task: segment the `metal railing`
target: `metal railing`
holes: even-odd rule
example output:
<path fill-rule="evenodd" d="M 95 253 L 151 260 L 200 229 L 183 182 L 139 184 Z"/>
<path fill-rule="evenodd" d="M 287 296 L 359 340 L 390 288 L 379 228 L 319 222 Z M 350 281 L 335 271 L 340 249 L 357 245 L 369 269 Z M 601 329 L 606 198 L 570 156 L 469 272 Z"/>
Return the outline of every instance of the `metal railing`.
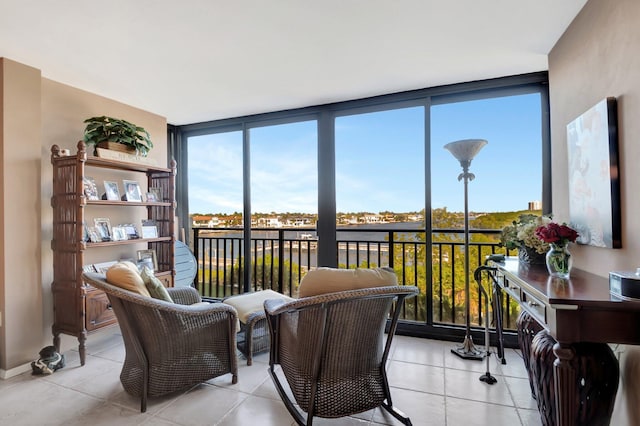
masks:
<path fill-rule="evenodd" d="M 422 230 L 411 228 L 387 229 L 356 227 L 337 229 L 338 262 L 339 268 L 372 267 L 390 267 L 395 271 L 400 285 L 417 285 L 421 295 L 406 301 L 401 317 L 405 320 L 438 324 L 461 325 L 465 323 L 464 276 L 464 250 L 463 231 L 458 229 L 434 229 L 429 236 L 431 249 L 428 257 L 427 234 Z M 316 267 L 316 250 L 318 242 L 315 238 L 315 228 L 251 228 L 251 278 L 250 287 L 252 291 L 270 289 L 294 297 L 301 279 L 309 269 Z M 217 298 L 243 293 L 244 244 L 243 230 L 236 228 L 194 228 L 193 250 L 198 262 L 199 270 L 194 284 L 203 296 Z M 471 230 L 469 250 L 470 270 L 471 323 L 475 326 L 483 326 L 485 316 L 483 295 L 473 277 L 473 272 L 491 254 L 506 252 L 498 243 L 500 230 Z M 515 328 L 515 322 L 519 309 L 517 304 L 505 296 L 502 308 L 505 328 Z M 492 294 L 489 282 L 482 282 L 487 294 Z M 426 296 L 430 288 L 431 298 Z"/>

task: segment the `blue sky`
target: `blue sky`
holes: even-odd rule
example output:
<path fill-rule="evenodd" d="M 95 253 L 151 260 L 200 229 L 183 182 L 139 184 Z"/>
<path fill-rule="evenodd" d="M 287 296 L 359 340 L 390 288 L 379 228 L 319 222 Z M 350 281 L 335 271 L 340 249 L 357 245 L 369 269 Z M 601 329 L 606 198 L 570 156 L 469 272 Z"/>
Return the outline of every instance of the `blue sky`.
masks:
<path fill-rule="evenodd" d="M 509 211 L 526 209 L 528 201 L 541 200 L 541 129 L 539 95 L 532 94 L 432 106 L 431 111 L 431 156 L 432 208 L 446 207 L 450 211 L 463 211 L 463 183 L 456 180 L 461 169 L 458 161 L 443 147 L 446 143 L 461 139 L 478 138 L 488 140 L 488 145 L 481 150 L 470 166 L 477 179 L 469 183 L 469 210 L 474 211 Z M 424 110 L 420 106 L 404 109 L 338 117 L 336 121 L 336 208 L 341 212 L 418 211 L 424 208 L 424 163 Z M 250 130 L 251 149 L 252 211 L 261 213 L 302 212 L 317 213 L 317 173 L 316 122 L 309 122 L 254 128 Z M 189 213 L 230 213 L 242 210 L 242 136 L 240 132 L 231 132 L 189 138 Z"/>

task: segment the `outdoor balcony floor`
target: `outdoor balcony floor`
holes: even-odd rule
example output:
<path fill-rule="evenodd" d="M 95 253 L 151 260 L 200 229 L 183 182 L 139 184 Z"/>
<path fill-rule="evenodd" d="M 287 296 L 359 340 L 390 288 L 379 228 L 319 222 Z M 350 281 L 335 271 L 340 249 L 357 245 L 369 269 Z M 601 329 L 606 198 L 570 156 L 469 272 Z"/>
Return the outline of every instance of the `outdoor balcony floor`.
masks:
<path fill-rule="evenodd" d="M 238 383 L 232 386 L 230 375 L 222 376 L 183 392 L 160 398 L 150 398 L 147 413 L 139 413 L 140 400 L 125 393 L 119 381 L 119 375 L 124 355 L 124 348 L 119 329 L 111 328 L 89 338 L 87 342 L 87 359 L 84 367 L 80 367 L 77 349 L 65 351 L 66 367 L 48 376 L 32 376 L 29 372 L 0 382 L 0 425 L 225 425 L 278 426 L 295 424 L 279 398 L 268 374 L 268 353 L 256 355 L 252 366 L 247 366 L 243 357 L 239 359 Z M 540 421 L 519 351 L 506 349 L 507 365 L 501 365 L 494 354 L 491 358 L 491 373 L 499 380 L 492 387 L 478 380 L 485 371 L 486 362 L 466 361 L 449 352 L 457 343 L 395 336 L 388 371 L 394 405 L 410 416 L 414 425 L 539 425 Z M 377 409 L 350 418 L 334 419 L 313 419 L 316 425 L 393 425 L 401 424 L 383 411 Z M 628 424 L 616 408 L 612 424 Z"/>

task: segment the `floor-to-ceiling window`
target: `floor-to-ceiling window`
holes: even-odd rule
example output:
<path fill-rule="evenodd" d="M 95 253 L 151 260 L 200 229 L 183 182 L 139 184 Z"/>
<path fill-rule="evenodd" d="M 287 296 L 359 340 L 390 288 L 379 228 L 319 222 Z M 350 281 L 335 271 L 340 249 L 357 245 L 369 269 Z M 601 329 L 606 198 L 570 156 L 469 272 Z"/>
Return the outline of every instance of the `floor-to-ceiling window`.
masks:
<path fill-rule="evenodd" d="M 532 208 L 550 210 L 549 160 L 549 124 L 545 73 L 398 93 L 366 99 L 179 127 L 189 151 L 189 162 L 206 161 L 197 140 L 212 135 L 234 135 L 234 152 L 239 156 L 218 169 L 242 179 L 242 185 L 223 202 L 242 202 L 233 212 L 243 212 L 242 233 L 237 259 L 227 260 L 239 279 L 237 285 L 262 289 L 268 277 L 272 282 L 279 271 L 290 271 L 290 276 L 271 284 L 274 289 L 293 293 L 306 268 L 317 266 L 359 267 L 364 266 L 390 266 L 395 269 L 401 284 L 418 285 L 422 291 L 403 318 L 413 321 L 406 328 L 417 334 L 454 336 L 460 331 L 448 326 L 463 324 L 459 261 L 461 252 L 463 187 L 457 179 L 461 166 L 442 146 L 457 139 L 482 138 L 490 142 L 472 162 L 471 171 L 477 176 L 469 185 L 469 207 L 473 226 L 486 226 L 502 213 L 514 213 Z M 205 189 L 211 196 L 203 196 L 189 171 L 189 183 L 178 188 L 188 192 L 190 216 L 204 211 L 220 218 L 222 209 L 214 195 L 227 184 L 211 182 Z M 476 233 L 471 241 L 495 251 L 496 235 Z M 197 208 L 196 199 L 211 201 L 209 208 Z M 313 256 L 310 260 L 296 257 L 305 250 Z M 476 263 L 486 253 L 478 247 Z"/>
<path fill-rule="evenodd" d="M 198 231 L 199 238 L 192 240 L 194 252 L 202 259 L 197 279 L 199 288 L 203 295 L 210 297 L 220 297 L 233 292 L 240 276 L 234 261 L 240 257 L 240 243 L 243 238 L 243 231 L 230 229 L 243 226 L 243 133 L 236 130 L 192 136 L 188 138 L 187 162 L 189 219 L 192 228 L 204 228 Z"/>
<path fill-rule="evenodd" d="M 253 282 L 259 284 L 260 288 L 270 287 L 287 294 L 292 294 L 300 279 L 309 268 L 317 266 L 316 246 L 317 242 L 316 234 L 318 170 L 317 159 L 317 125 L 315 120 L 254 127 L 249 130 L 251 211 L 252 269 Z"/>
<path fill-rule="evenodd" d="M 439 261 L 434 262 L 433 299 L 433 323 L 458 324 L 465 322 L 464 261 L 464 248 L 460 243 L 460 235 L 449 232 L 436 232 L 440 229 L 459 228 L 461 215 L 464 211 L 463 183 L 457 179 L 462 170 L 460 164 L 443 146 L 450 142 L 466 139 L 483 139 L 488 142 L 472 160 L 469 170 L 476 177 L 468 183 L 469 228 L 498 229 L 521 213 L 541 214 L 543 193 L 542 176 L 543 151 L 542 104 L 540 91 L 511 95 L 498 91 L 472 100 L 460 100 L 459 96 L 452 99 L 446 96 L 433 99 L 430 115 L 431 165 L 431 194 L 433 241 L 433 252 Z M 479 232 L 470 235 L 470 256 L 475 262 L 474 269 L 488 251 L 483 251 L 483 246 L 497 237 Z M 478 325 L 483 307 L 478 286 L 473 283 L 470 287 L 471 300 L 470 313 L 472 323 Z"/>

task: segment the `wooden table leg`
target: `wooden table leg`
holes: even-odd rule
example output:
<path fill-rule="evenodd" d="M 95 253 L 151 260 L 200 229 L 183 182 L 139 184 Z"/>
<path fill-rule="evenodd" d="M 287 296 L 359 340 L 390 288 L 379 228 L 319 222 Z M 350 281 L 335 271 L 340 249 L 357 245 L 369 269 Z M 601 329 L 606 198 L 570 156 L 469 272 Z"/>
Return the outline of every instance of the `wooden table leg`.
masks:
<path fill-rule="evenodd" d="M 575 351 L 570 344 L 557 342 L 553 347 L 553 351 L 556 357 L 554 364 L 554 383 L 556 399 L 555 403 L 556 413 L 556 424 L 559 426 L 572 426 L 576 424 L 577 411 L 578 407 L 576 403 L 577 398 L 576 391 L 577 376 L 575 368 L 572 361 L 575 355 Z"/>

